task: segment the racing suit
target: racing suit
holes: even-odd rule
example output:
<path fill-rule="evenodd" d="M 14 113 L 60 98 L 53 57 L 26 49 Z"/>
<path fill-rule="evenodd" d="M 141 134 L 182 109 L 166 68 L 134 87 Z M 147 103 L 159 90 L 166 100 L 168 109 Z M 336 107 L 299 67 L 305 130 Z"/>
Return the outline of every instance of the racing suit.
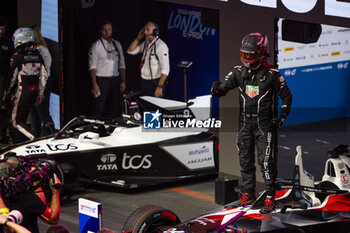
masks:
<path fill-rule="evenodd" d="M 225 81 L 219 85 L 219 95 L 224 95 L 230 90 L 235 88 L 239 89 L 240 114 L 239 119 L 239 129 L 237 139 L 237 147 L 239 151 L 239 158 L 241 169 L 241 173 L 244 186 L 245 192 L 255 196 L 255 184 L 256 180 L 255 173 L 255 149 L 254 145 L 256 145 L 258 153 L 258 160 L 265 182 L 267 195 L 274 196 L 275 190 L 275 183 L 277 168 L 274 159 L 274 148 L 277 152 L 276 143 L 273 131 L 277 131 L 272 126 L 272 119 L 277 116 L 277 94 L 282 100 L 282 104 L 280 117 L 286 118 L 289 112 L 292 100 L 292 95 L 284 79 L 280 74 L 278 70 L 272 68 L 271 63 L 265 62 L 259 69 L 255 71 L 242 66 L 237 66 L 225 77 Z"/>
<path fill-rule="evenodd" d="M 34 139 L 34 135 L 30 128 L 26 123 L 27 118 L 31 108 L 36 101 L 39 95 L 43 95 L 47 79 L 47 75 L 43 60 L 42 58 L 36 49 L 28 47 L 19 47 L 12 57 L 10 63 L 10 74 L 9 78 L 10 80 L 8 90 L 6 94 L 7 98 L 11 97 L 12 105 L 10 120 L 13 128 L 11 131 L 12 137 L 14 143 L 20 142 L 29 139 Z"/>

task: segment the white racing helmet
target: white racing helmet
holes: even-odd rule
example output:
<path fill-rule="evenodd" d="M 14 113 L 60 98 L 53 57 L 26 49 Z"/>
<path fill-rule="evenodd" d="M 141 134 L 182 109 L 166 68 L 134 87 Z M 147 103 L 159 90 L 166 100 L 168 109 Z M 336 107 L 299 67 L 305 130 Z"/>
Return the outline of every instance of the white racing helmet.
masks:
<path fill-rule="evenodd" d="M 14 32 L 13 37 L 14 47 L 16 48 L 21 45 L 24 44 L 31 42 L 34 42 L 34 38 L 32 29 L 30 28 L 19 28 Z"/>

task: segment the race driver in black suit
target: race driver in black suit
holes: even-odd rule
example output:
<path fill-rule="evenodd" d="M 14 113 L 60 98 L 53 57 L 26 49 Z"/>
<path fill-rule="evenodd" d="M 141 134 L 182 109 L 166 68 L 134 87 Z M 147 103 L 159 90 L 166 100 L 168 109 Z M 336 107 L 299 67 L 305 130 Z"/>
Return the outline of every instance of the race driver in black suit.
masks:
<path fill-rule="evenodd" d="M 239 151 L 239 158 L 241 169 L 241 173 L 244 186 L 243 194 L 237 204 L 243 206 L 251 203 L 255 198 L 255 184 L 256 180 L 255 173 L 255 146 L 257 147 L 258 155 L 258 162 L 261 167 L 266 187 L 266 194 L 265 205 L 261 208 L 260 213 L 264 214 L 272 211 L 275 207 L 275 183 L 277 170 L 274 156 L 277 149 L 275 145 L 276 134 L 274 133 L 283 123 L 288 115 L 292 101 L 292 95 L 284 79 L 276 68 L 275 70 L 270 62 L 266 59 L 269 55 L 268 50 L 268 40 L 266 36 L 260 33 L 251 33 L 243 38 L 240 49 L 242 66 L 235 66 L 231 72 L 227 74 L 224 82 L 217 81 L 213 82 L 211 92 L 214 97 L 220 97 L 225 95 L 231 89 L 238 88 L 239 92 L 240 113 L 239 120 L 239 129 L 237 139 L 237 147 Z M 280 113 L 277 119 L 277 94 L 282 100 L 282 104 Z"/>

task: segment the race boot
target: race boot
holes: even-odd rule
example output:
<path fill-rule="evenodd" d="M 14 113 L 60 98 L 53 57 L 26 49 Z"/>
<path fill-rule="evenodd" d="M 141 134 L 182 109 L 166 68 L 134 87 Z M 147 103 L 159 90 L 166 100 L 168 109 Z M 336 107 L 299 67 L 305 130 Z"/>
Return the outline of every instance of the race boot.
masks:
<path fill-rule="evenodd" d="M 275 208 L 275 201 L 274 197 L 270 196 L 266 196 L 265 201 L 265 205 L 261 208 L 259 212 L 262 214 L 266 214 L 272 212 Z"/>
<path fill-rule="evenodd" d="M 255 199 L 255 196 L 251 194 L 245 193 L 243 193 L 239 200 L 234 203 L 235 206 L 244 206 L 252 204 L 252 203 Z"/>

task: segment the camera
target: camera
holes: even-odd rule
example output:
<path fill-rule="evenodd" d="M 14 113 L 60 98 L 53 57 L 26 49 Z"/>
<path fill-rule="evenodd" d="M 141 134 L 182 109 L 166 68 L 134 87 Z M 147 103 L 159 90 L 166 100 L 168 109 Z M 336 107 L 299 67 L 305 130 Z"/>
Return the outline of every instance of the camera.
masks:
<path fill-rule="evenodd" d="M 18 199 L 19 195 L 24 192 L 37 189 L 39 187 L 49 187 L 49 183 L 54 174 L 54 170 L 57 166 L 56 161 L 52 159 L 48 158 L 46 154 L 37 154 L 22 156 L 17 156 L 16 153 L 10 152 L 6 154 L 5 153 L 4 158 L 0 162 L 0 189 L 2 196 L 8 199 Z"/>

